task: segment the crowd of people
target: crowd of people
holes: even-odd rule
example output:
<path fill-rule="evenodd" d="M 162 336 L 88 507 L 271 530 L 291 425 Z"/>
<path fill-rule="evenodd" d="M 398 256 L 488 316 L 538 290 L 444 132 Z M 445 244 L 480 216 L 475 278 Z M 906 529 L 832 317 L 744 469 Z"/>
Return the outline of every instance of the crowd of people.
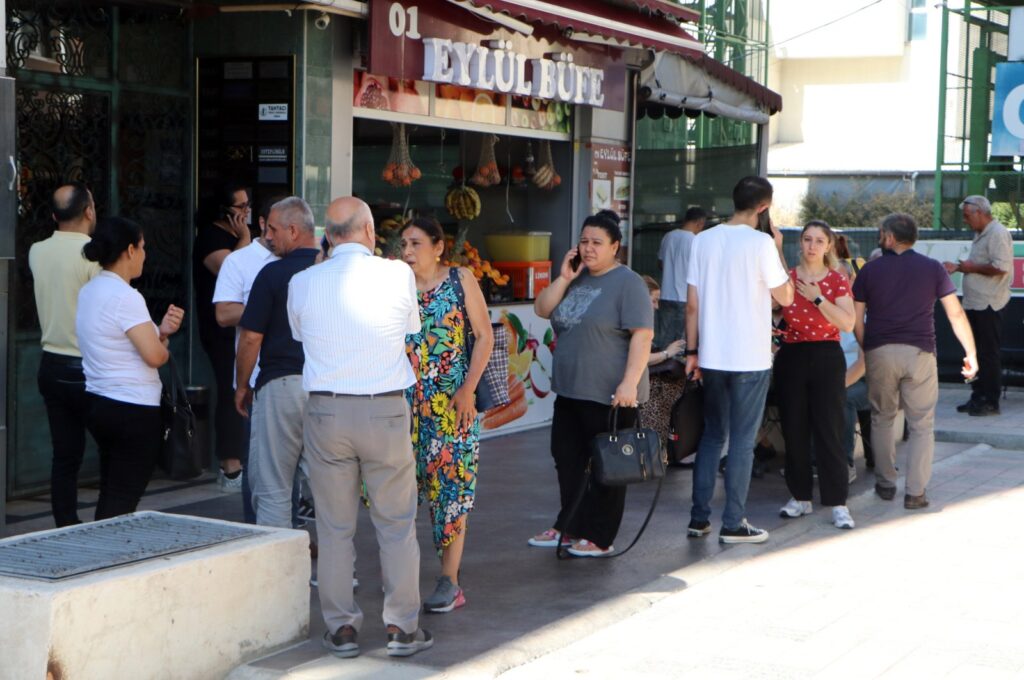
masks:
<path fill-rule="evenodd" d="M 621 428 L 636 423 L 641 413 L 665 436 L 670 405 L 691 379 L 702 382 L 705 426 L 693 463 L 692 505 L 687 536 L 709 535 L 718 469 L 723 469 L 725 502 L 718 534 L 722 543 L 763 543 L 769 534 L 747 522 L 745 505 L 770 391 L 781 424 L 789 499 L 779 511 L 786 519 L 811 514 L 815 479 L 836 528 L 855 528 L 847 503 L 858 423 L 879 498 L 891 501 L 896 491 L 895 442 L 898 411 L 904 412 L 909 436 L 905 508 L 926 508 L 938 387 L 933 308 L 940 301 L 964 350 L 963 376 L 978 379 L 963 410 L 977 416 L 998 413 L 1000 312 L 1008 302 L 1012 244 L 984 197 L 970 196 L 960 207 L 976 234 L 969 259 L 944 265 L 913 250 L 918 230 L 910 215 L 891 214 L 880 223 L 878 255 L 867 262 L 851 257 L 845 239 L 819 219 L 806 223 L 800 234 L 798 263 L 786 264 L 780 231 L 767 218 L 773 187 L 762 177 L 746 177 L 733 190 L 733 218 L 709 230 L 704 211 L 692 207 L 659 249 L 663 282 L 640 276 L 620 261 L 620 216 L 606 210 L 583 220 L 578 245 L 565 254 L 556 277 L 534 302 L 559 338 L 551 369 L 555 399 L 550 445 L 560 496 L 552 525 L 527 540 L 534 548 L 560 547 L 581 558 L 612 555 L 627 496 L 625 487 L 586 482 L 591 439 L 608 428 L 613 411 Z M 476 395 L 494 344 L 489 310 L 472 272 L 447 265 L 445 233 L 434 219 L 417 217 L 401 231 L 401 262 L 375 257 L 376 228 L 368 205 L 354 197 L 338 198 L 325 211 L 325 238 L 318 244 L 313 211 L 299 196 L 271 196 L 258 209 L 259 237 L 250 236 L 251 206 L 246 188 L 228 184 L 199 223 L 195 247 L 196 323 L 216 381 L 215 425 L 221 490 L 240 491 L 247 522 L 293 528 L 301 505 L 315 506 L 319 597 L 327 629 L 323 644 L 338 657 L 358 656 L 362 612 L 355 600 L 354 539 L 360 503 L 367 505 L 380 547 L 388 655 L 407 656 L 432 646 L 433 638 L 419 626 L 419 612 L 447 613 L 467 603 L 459 579 L 469 516 L 474 504 L 481 440 Z M 117 216 L 98 220 L 92 196 L 82 184 L 68 184 L 52 196 L 57 231 L 29 251 L 44 348 L 38 376 L 53 438 L 52 504 L 58 527 L 77 523 L 77 476 L 88 430 L 99 445 L 101 481 L 96 520 L 134 511 L 155 468 L 162 432 L 160 367 L 169 361 L 168 339 L 182 326 L 184 311 L 171 304 L 158 327 L 131 281 L 142 275 L 146 242 L 140 225 Z M 419 504 L 428 506 L 439 570 L 435 592 L 421 600 L 415 518 Z M 949 273 L 964 272 L 964 313 Z M 681 363 L 679 375 L 660 371 L 670 362 Z"/>

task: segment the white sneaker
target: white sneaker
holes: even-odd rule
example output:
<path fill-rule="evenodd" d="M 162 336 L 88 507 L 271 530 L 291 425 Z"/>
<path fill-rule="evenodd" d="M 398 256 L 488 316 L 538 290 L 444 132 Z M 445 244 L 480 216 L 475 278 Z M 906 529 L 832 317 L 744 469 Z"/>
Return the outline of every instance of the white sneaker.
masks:
<path fill-rule="evenodd" d="M 832 508 L 832 520 L 834 525 L 840 529 L 852 529 L 856 526 L 847 506 L 836 506 Z"/>
<path fill-rule="evenodd" d="M 855 465 L 852 464 L 848 466 L 849 472 L 848 479 L 849 483 L 853 483 L 857 478 L 857 471 Z"/>
<path fill-rule="evenodd" d="M 811 501 L 801 501 L 791 498 L 780 510 L 780 516 L 788 519 L 795 518 L 812 513 L 813 510 Z"/>
<path fill-rule="evenodd" d="M 220 493 L 241 493 L 243 481 L 244 469 L 234 479 L 228 478 L 222 468 L 218 472 L 218 478 L 217 482 Z"/>

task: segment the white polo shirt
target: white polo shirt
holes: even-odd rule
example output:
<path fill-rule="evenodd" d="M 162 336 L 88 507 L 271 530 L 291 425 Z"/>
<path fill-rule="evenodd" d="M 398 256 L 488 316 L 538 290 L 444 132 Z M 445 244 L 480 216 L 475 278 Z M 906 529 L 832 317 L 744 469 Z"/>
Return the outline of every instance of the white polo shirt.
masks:
<path fill-rule="evenodd" d="M 217 278 L 214 294 L 212 299 L 213 303 L 223 302 L 247 304 L 254 280 L 265 265 L 279 258 L 263 245 L 259 240 L 255 240 L 246 247 L 230 253 L 224 260 Z M 250 378 L 250 387 L 254 388 L 259 371 L 258 359 Z M 241 331 L 236 326 L 235 341 L 236 356 Z M 233 387 L 238 387 L 233 376 Z M 237 363 L 233 375 L 237 374 Z"/>
<path fill-rule="evenodd" d="M 406 263 L 376 257 L 362 244 L 350 243 L 335 247 L 329 259 L 294 276 L 290 282 L 287 308 L 293 338 L 302 343 L 304 351 L 303 387 L 307 392 L 322 391 L 344 394 L 369 395 L 402 390 L 415 383 L 415 376 L 406 352 L 406 336 L 420 330 L 421 326 L 413 272 Z"/>
<path fill-rule="evenodd" d="M 86 382 L 86 391 L 114 400 L 145 406 L 160 406 L 161 382 L 157 369 L 147 365 L 127 335 L 127 331 L 142 324 L 148 324 L 156 335 L 159 331 L 151 318 L 142 295 L 115 273 L 104 270 L 80 289 L 78 298 L 76 328 Z"/>

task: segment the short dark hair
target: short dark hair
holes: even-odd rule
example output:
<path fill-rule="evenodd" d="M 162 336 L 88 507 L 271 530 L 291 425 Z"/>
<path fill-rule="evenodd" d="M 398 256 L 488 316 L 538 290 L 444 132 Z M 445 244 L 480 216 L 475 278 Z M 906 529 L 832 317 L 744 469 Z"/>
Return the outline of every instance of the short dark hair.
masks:
<path fill-rule="evenodd" d="M 707 216 L 707 212 L 702 208 L 698 206 L 693 206 L 687 210 L 684 216 L 683 222 L 687 223 L 699 220 L 706 220 Z"/>
<path fill-rule="evenodd" d="M 430 239 L 431 243 L 435 245 L 440 242 L 445 244 L 445 248 L 441 255 L 442 259 L 446 259 L 447 249 L 447 245 L 443 229 L 438 221 L 433 218 L 420 216 L 415 218 L 403 226 L 400 232 L 400 235 L 405 233 L 409 229 L 415 227 L 426 233 Z"/>
<path fill-rule="evenodd" d="M 62 185 L 55 190 L 52 199 L 52 212 L 57 222 L 61 223 L 74 221 L 82 218 L 86 210 L 93 202 L 90 193 L 85 183 L 74 181 Z M 57 194 L 63 187 L 71 187 L 70 197 L 64 202 L 57 201 Z"/>
<path fill-rule="evenodd" d="M 912 245 L 917 242 L 918 234 L 918 228 L 914 219 L 911 215 L 904 213 L 892 213 L 883 218 L 881 225 L 881 230 L 892 234 L 896 241 L 901 244 L 908 245 Z"/>
<path fill-rule="evenodd" d="M 83 254 L 85 258 L 106 267 L 115 263 L 130 245 L 137 245 L 141 242 L 143 235 L 141 226 L 135 222 L 121 217 L 108 217 L 99 221 L 90 241 L 83 248 Z"/>
<path fill-rule="evenodd" d="M 761 203 L 766 201 L 771 202 L 773 195 L 773 187 L 767 179 L 757 176 L 748 176 L 741 179 L 734 187 L 733 194 L 734 209 L 738 212 L 743 211 L 753 210 Z"/>
<path fill-rule="evenodd" d="M 620 218 L 618 214 L 614 211 L 606 209 L 600 211 L 594 215 L 587 217 L 584 221 L 581 229 L 588 227 L 598 227 L 605 231 L 612 243 L 620 243 L 622 239 L 622 233 L 619 226 Z"/>
<path fill-rule="evenodd" d="M 274 192 L 262 199 L 257 216 L 266 222 L 268 220 L 271 210 L 275 204 L 289 197 L 289 195 L 285 192 Z"/>

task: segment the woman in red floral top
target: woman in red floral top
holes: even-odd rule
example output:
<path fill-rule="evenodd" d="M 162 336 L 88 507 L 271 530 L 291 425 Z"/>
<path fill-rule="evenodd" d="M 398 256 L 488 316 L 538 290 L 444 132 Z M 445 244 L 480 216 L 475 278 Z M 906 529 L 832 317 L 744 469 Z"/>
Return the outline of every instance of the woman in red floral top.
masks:
<path fill-rule="evenodd" d="M 849 484 L 847 463 L 842 441 L 845 419 L 845 359 L 839 342 L 841 331 L 852 331 L 854 324 L 854 307 L 847 278 L 835 270 L 832 251 L 836 236 L 825 222 L 815 220 L 805 225 L 800 238 L 800 264 L 789 272 L 797 290 L 793 304 L 782 309 L 786 324 L 782 346 L 774 361 L 774 381 L 780 404 L 780 418 L 786 446 L 785 478 L 792 497 L 780 511 L 782 518 L 795 518 L 812 512 L 813 478 L 811 456 L 811 436 L 815 439 L 821 504 L 832 507 L 832 521 L 837 528 L 852 529 L 854 523 L 846 506 Z"/>

